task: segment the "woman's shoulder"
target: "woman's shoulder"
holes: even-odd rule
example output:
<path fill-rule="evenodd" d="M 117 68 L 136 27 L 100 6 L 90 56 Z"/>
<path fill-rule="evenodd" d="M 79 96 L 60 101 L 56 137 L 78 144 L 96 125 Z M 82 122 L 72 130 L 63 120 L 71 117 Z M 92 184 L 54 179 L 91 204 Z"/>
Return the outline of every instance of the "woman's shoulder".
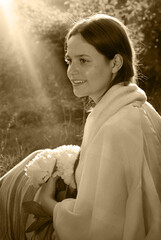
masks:
<path fill-rule="evenodd" d="M 133 142 L 140 142 L 142 138 L 142 131 L 140 115 L 140 110 L 137 108 L 132 106 L 128 106 L 119 111 L 114 115 L 105 121 L 104 122 L 100 127 L 95 136 L 93 140 L 95 144 L 97 142 L 98 144 L 102 142 L 111 142 L 111 144 L 115 143 L 115 146 L 119 144 L 119 147 L 124 146 L 124 143 Z"/>
<path fill-rule="evenodd" d="M 141 126 L 140 112 L 140 108 L 129 105 L 120 110 L 103 124 L 102 127 L 102 129 L 106 129 L 106 128 L 117 131 L 124 131 L 126 128 L 126 131 L 131 129 L 135 129 Z"/>

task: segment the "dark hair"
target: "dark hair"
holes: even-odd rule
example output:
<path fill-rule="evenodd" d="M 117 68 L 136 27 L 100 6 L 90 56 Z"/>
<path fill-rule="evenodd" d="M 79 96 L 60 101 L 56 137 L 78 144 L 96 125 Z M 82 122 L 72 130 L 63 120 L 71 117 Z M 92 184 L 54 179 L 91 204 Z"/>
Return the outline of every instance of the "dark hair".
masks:
<path fill-rule="evenodd" d="M 112 60 L 116 54 L 120 54 L 123 58 L 123 65 L 111 83 L 110 87 L 118 83 L 123 82 L 126 84 L 136 81 L 136 73 L 135 54 L 132 43 L 127 33 L 126 27 L 118 20 L 116 18 L 103 14 L 97 14 L 82 20 L 81 20 L 76 23 L 69 31 L 66 37 L 65 48 L 67 48 L 67 42 L 72 35 L 81 34 L 82 36 L 87 42 L 95 47 L 97 51 L 104 55 L 107 59 Z"/>

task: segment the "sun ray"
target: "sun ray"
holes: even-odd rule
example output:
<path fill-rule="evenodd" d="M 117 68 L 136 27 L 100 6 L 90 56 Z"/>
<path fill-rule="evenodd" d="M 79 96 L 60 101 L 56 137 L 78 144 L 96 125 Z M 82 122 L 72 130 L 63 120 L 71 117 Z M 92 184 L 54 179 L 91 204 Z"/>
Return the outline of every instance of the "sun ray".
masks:
<path fill-rule="evenodd" d="M 13 3 L 13 0 L 0 0 L 0 5 L 5 9 L 7 9 L 10 5 L 12 1 Z"/>
<path fill-rule="evenodd" d="M 0 0 L 0 6 L 2 7 L 5 17 L 9 29 L 11 40 L 12 38 L 12 44 L 16 47 L 17 46 L 22 55 L 25 60 L 26 64 L 31 76 L 30 80 L 34 89 L 41 94 L 42 98 L 41 98 L 43 106 L 49 106 L 50 108 L 50 101 L 42 85 L 40 75 L 37 70 L 37 68 L 34 61 L 32 57 L 32 53 L 28 42 L 27 41 L 23 31 L 18 22 L 17 19 L 18 16 L 16 16 L 17 12 L 15 13 L 12 7 L 13 0 Z"/>

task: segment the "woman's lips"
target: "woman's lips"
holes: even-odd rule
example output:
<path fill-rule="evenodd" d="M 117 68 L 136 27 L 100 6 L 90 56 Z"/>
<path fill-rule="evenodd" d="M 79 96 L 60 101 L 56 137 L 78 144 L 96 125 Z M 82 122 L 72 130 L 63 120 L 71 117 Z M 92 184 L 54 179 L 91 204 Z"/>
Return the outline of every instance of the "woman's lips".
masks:
<path fill-rule="evenodd" d="M 74 79 L 71 80 L 71 81 L 73 85 L 80 85 L 86 83 L 84 82 L 88 82 L 86 80 Z"/>

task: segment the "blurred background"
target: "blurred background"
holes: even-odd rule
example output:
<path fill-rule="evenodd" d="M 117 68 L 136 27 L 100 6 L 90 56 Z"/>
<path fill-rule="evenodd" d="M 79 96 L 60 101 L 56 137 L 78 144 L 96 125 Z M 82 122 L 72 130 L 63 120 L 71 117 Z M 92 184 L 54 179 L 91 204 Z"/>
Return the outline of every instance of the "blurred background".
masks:
<path fill-rule="evenodd" d="M 53 148 L 65 144 L 81 144 L 83 128 L 87 114 L 85 110 L 86 99 L 78 99 L 73 95 L 71 86 L 66 75 L 66 65 L 64 61 L 64 38 L 71 24 L 80 18 L 96 13 L 106 13 L 119 19 L 130 29 L 130 33 L 137 51 L 139 76 L 139 86 L 145 90 L 149 101 L 161 115 L 161 1 L 155 0 L 70 0 L 0 0 L 0 176 L 1 176 L 30 153 L 38 149 Z"/>

